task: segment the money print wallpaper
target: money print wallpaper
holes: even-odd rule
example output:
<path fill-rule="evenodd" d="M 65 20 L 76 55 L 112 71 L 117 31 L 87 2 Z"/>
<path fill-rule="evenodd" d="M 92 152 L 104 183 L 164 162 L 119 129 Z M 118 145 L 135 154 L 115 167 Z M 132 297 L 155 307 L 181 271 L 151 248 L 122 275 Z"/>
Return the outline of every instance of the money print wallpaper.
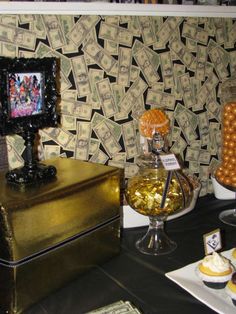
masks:
<path fill-rule="evenodd" d="M 130 177 L 136 169 L 135 161 L 139 153 L 139 139 L 136 121 L 137 113 L 145 109 L 164 107 L 171 121 L 171 133 L 169 137 L 170 150 L 180 155 L 189 171 L 200 178 L 202 185 L 201 195 L 213 192 L 209 172 L 219 163 L 221 140 L 221 109 L 220 92 L 222 80 L 236 73 L 236 52 L 235 48 L 236 32 L 236 22 L 230 18 L 216 18 L 124 16 L 20 15 L 0 15 L 0 55 L 14 57 L 39 57 L 55 56 L 61 60 L 60 77 L 61 81 L 60 92 L 61 99 L 60 104 L 61 124 L 59 128 L 51 128 L 40 131 L 39 153 L 41 160 L 58 156 L 73 158 L 125 168 L 125 176 Z M 20 136 L 7 136 L 9 166 L 13 168 L 21 165 L 23 161 L 24 144 Z"/>

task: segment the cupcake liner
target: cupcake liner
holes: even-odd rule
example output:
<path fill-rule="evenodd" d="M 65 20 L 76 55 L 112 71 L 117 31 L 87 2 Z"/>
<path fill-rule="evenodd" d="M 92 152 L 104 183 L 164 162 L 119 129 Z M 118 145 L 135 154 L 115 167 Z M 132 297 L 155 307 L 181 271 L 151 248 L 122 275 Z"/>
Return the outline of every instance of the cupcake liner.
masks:
<path fill-rule="evenodd" d="M 219 289 L 224 289 L 226 287 L 227 281 L 223 282 L 211 282 L 203 281 L 204 284 L 208 287 L 214 289 L 221 290 Z"/>

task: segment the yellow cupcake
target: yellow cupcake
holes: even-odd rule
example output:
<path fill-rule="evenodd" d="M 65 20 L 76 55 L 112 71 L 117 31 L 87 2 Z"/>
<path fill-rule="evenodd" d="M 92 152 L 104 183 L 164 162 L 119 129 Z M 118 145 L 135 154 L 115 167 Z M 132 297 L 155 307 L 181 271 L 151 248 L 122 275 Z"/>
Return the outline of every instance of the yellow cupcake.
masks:
<path fill-rule="evenodd" d="M 234 305 L 236 306 L 236 271 L 232 276 L 230 280 L 228 282 L 225 288 L 225 290 L 226 294 L 230 297 Z"/>
<path fill-rule="evenodd" d="M 232 252 L 232 256 L 234 260 L 235 259 L 236 261 L 236 248 L 234 248 Z"/>
<path fill-rule="evenodd" d="M 205 285 L 211 288 L 216 289 L 222 289 L 224 288 L 231 277 L 233 272 L 233 268 L 229 260 L 222 256 L 216 252 L 214 252 L 210 255 L 208 255 L 204 257 L 204 258 L 199 264 L 197 268 L 197 272 L 199 276 L 202 280 Z"/>

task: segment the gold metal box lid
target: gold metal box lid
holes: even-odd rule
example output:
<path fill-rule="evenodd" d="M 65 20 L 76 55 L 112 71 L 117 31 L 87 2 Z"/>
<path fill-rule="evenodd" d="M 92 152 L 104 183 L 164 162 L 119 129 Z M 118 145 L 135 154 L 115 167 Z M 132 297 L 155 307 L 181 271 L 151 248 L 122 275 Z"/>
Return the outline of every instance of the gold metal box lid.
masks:
<path fill-rule="evenodd" d="M 48 182 L 22 188 L 7 183 L 4 177 L 4 173 L 0 174 L 1 185 L 0 188 L 0 259 L 8 261 L 19 261 L 33 255 L 59 244 L 81 233 L 91 230 L 96 227 L 120 215 L 120 188 L 121 170 L 114 167 L 82 161 L 66 158 L 57 158 L 43 163 L 54 165 L 57 169 L 57 176 L 55 180 Z"/>

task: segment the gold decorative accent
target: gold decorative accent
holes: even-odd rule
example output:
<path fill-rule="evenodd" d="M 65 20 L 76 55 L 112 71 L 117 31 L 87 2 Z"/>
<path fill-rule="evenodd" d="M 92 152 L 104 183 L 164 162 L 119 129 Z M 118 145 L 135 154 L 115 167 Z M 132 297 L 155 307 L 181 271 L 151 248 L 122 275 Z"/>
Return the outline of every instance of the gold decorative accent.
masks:
<path fill-rule="evenodd" d="M 31 304 L 37 301 L 92 266 L 101 263 L 119 252 L 120 202 L 120 184 L 121 172 L 118 168 L 66 158 L 59 158 L 45 162 L 47 164 L 53 164 L 58 170 L 57 178 L 49 182 L 33 186 L 27 186 L 23 191 L 17 186 L 7 184 L 1 172 L 0 178 L 2 183 L 0 187 L 0 274 L 1 279 L 0 284 L 0 312 L 7 310 L 11 313 L 20 313 Z"/>

